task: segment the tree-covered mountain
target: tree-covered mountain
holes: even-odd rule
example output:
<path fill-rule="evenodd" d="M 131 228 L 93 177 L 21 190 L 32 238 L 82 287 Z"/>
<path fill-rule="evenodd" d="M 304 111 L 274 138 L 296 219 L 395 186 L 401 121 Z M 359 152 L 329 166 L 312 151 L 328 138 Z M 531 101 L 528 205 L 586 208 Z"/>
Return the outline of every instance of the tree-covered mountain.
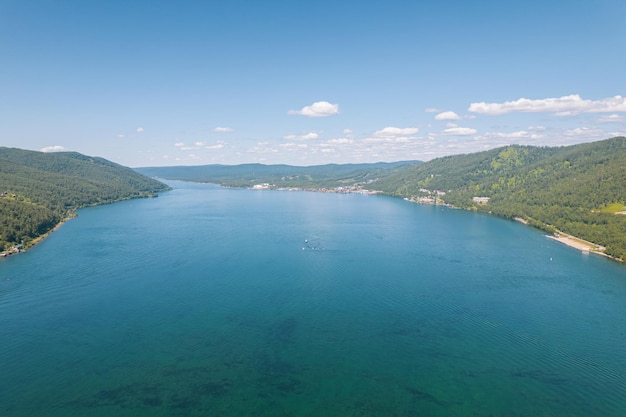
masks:
<path fill-rule="evenodd" d="M 626 211 L 626 137 L 617 137 L 602 141 L 562 147 L 509 146 L 482 152 L 444 157 L 425 162 L 401 162 L 393 164 L 329 165 L 309 167 L 298 167 L 283 165 L 270 166 L 257 164 L 230 166 L 215 165 L 192 167 L 144 168 L 138 169 L 143 174 L 170 179 L 216 183 L 228 186 L 249 187 L 259 183 L 268 183 L 274 188 L 330 188 L 364 183 L 368 189 L 400 197 L 415 198 L 437 194 L 437 200 L 462 208 L 484 211 L 509 218 L 520 218 L 534 226 L 550 232 L 558 230 L 606 247 L 605 253 L 617 258 L 626 259 L 626 214 L 620 214 Z"/>
<path fill-rule="evenodd" d="M 303 167 L 303 166 L 253 164 L 231 165 L 178 166 L 172 167 L 154 167 L 136 168 L 138 172 L 148 176 L 174 180 L 212 183 L 234 187 L 251 187 L 260 183 L 269 183 L 274 188 L 310 188 L 335 187 L 369 182 L 388 175 L 394 169 L 406 165 L 412 165 L 418 162 L 411 162 L 378 163 L 364 164 L 333 164 Z"/>
<path fill-rule="evenodd" d="M 407 197 L 418 197 L 425 194 L 424 190 L 440 190 L 446 193 L 442 198 L 445 202 L 458 207 L 484 211 L 510 218 L 519 217 L 536 227 L 549 231 L 558 230 L 604 246 L 607 254 L 617 258 L 626 259 L 626 215 L 621 213 L 626 212 L 626 137 L 618 137 L 607 140 L 564 147 L 509 146 L 479 153 L 452 156 L 436 159 L 420 165 L 402 167 L 375 183 L 375 188 L 392 195 Z M 488 203 L 485 198 L 474 202 L 474 197 L 489 197 Z"/>
<path fill-rule="evenodd" d="M 92 205 L 104 204 L 127 199 L 154 196 L 158 192 L 170 188 L 160 182 L 137 173 L 131 169 L 100 158 L 87 156 L 72 152 L 47 153 L 0 147 L 0 252 L 16 245 L 30 245 L 33 240 L 49 231 L 63 219 L 79 208 Z"/>

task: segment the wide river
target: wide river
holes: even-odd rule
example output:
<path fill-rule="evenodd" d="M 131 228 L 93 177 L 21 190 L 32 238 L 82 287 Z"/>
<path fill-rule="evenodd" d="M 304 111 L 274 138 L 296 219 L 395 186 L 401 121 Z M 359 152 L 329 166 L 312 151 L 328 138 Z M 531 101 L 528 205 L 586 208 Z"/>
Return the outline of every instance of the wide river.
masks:
<path fill-rule="evenodd" d="M 545 237 L 542 233 L 518 223 L 480 214 L 432 206 L 420 206 L 397 199 L 375 196 L 223 189 L 212 185 L 172 182 L 173 190 L 154 198 L 85 209 L 29 252 L 0 260 L 0 416 L 291 416 L 622 417 L 626 415 L 626 267 L 597 255 L 587 255 Z"/>

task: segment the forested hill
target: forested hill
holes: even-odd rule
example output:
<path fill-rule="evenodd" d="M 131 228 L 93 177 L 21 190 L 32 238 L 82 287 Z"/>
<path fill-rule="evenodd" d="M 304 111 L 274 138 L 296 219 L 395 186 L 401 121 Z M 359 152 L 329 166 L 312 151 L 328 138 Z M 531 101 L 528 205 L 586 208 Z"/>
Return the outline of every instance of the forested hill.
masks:
<path fill-rule="evenodd" d="M 234 187 L 251 187 L 260 183 L 267 183 L 272 184 L 272 188 L 319 188 L 326 187 L 331 188 L 359 183 L 364 184 L 388 175 L 392 170 L 401 166 L 419 164 L 417 160 L 389 163 L 349 164 L 333 164 L 313 166 L 268 165 L 258 164 L 157 167 L 136 168 L 136 170 L 145 175 L 167 179 L 211 183 Z"/>
<path fill-rule="evenodd" d="M 376 182 L 374 188 L 390 194 L 405 197 L 419 197 L 429 194 L 421 190 L 443 190 L 442 200 L 457 207 L 475 209 L 510 218 L 519 217 L 538 227 L 548 231 L 560 230 L 606 247 L 606 254 L 626 260 L 626 137 L 617 137 L 602 141 L 563 147 L 510 146 L 478 153 L 440 158 L 415 166 L 402 167 Z M 474 201 L 474 197 L 488 197 L 488 202 L 484 198 L 478 202 Z"/>
<path fill-rule="evenodd" d="M 101 158 L 91 157 L 72 152 L 47 153 L 0 147 L 0 251 L 7 250 L 16 245 L 28 246 L 33 240 L 49 231 L 63 219 L 80 207 L 109 203 L 126 199 L 153 196 L 169 187 L 153 179 L 144 176 L 130 169 Z"/>
<path fill-rule="evenodd" d="M 193 167 L 142 168 L 138 172 L 163 178 L 216 183 L 229 186 L 249 187 L 261 183 L 269 183 L 271 188 L 329 188 L 359 185 L 370 190 L 376 190 L 395 196 L 447 203 L 457 207 L 488 212 L 509 218 L 520 218 L 534 226 L 550 232 L 558 230 L 606 247 L 606 254 L 626 260 L 626 213 L 626 171 L 626 137 L 617 137 L 602 141 L 562 147 L 509 146 L 477 153 L 444 157 L 424 163 L 414 161 L 391 164 L 331 165 L 308 167 L 251 164 L 235 166 L 214 165 Z"/>

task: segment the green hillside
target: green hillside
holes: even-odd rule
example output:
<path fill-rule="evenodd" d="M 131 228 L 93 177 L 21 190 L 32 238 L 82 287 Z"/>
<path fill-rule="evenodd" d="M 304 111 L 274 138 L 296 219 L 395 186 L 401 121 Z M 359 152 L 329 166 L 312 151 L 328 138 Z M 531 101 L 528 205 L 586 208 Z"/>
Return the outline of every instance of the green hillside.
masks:
<path fill-rule="evenodd" d="M 519 218 L 538 228 L 551 232 L 560 231 L 606 247 L 605 253 L 616 258 L 626 259 L 626 214 L 620 214 L 626 211 L 626 137 L 617 137 L 602 141 L 563 147 L 510 146 L 477 153 L 444 157 L 427 162 L 401 162 L 393 164 L 329 165 L 309 167 L 252 164 L 235 166 L 214 165 L 193 167 L 139 168 L 138 172 L 163 178 L 216 183 L 228 186 L 249 187 L 259 183 L 269 183 L 274 188 L 330 188 L 364 183 L 368 189 L 399 197 L 414 198 L 437 196 L 437 201 L 461 208 L 483 211 L 509 218 Z M 477 203 L 473 197 L 483 197 Z"/>
<path fill-rule="evenodd" d="M 442 200 L 457 207 L 479 210 L 510 218 L 519 217 L 536 227 L 549 231 L 558 230 L 604 246 L 607 254 L 617 258 L 626 259 L 626 215 L 620 213 L 626 211 L 626 137 L 618 137 L 607 140 L 564 147 L 544 147 L 510 146 L 479 153 L 441 158 L 416 166 L 404 167 L 375 183 L 375 188 L 390 194 L 405 197 L 417 197 L 427 194 L 419 189 L 445 191 Z M 488 203 L 478 203 L 473 201 L 473 197 L 489 197 Z"/>
<path fill-rule="evenodd" d="M 366 183 L 387 175 L 394 169 L 406 165 L 412 165 L 419 162 L 412 162 L 379 163 L 365 164 L 332 164 L 306 167 L 283 165 L 246 164 L 238 165 L 217 165 L 137 168 L 136 170 L 145 175 L 167 179 L 211 183 L 234 187 L 250 187 L 260 183 L 269 183 L 274 188 L 318 188 L 327 187 L 331 188 L 359 183 Z"/>
<path fill-rule="evenodd" d="M 27 247 L 38 237 L 49 231 L 62 220 L 79 208 L 92 205 L 104 204 L 132 198 L 155 196 L 156 192 L 168 189 L 166 185 L 137 173 L 131 169 L 100 158 L 90 157 L 73 152 L 47 153 L 0 147 L 0 251 L 7 250 L 15 245 L 22 244 Z"/>

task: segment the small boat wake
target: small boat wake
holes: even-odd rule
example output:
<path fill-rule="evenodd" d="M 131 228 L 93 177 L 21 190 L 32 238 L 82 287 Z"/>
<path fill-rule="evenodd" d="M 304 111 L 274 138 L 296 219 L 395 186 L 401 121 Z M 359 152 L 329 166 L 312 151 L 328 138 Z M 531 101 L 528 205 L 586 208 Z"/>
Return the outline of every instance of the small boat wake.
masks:
<path fill-rule="evenodd" d="M 304 245 L 302 248 L 303 251 L 320 251 L 325 250 L 325 249 L 318 240 L 314 239 L 305 239 L 304 241 Z"/>

